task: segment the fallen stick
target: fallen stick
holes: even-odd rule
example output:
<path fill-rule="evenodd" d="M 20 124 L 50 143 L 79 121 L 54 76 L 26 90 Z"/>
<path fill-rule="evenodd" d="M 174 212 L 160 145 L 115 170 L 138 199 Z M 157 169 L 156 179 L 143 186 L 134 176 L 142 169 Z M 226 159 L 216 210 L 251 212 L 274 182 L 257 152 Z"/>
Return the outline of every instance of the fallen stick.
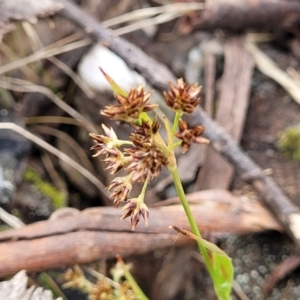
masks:
<path fill-rule="evenodd" d="M 224 49 L 224 59 L 225 61 L 224 70 L 219 88 L 218 105 L 216 109 L 216 120 L 227 132 L 231 134 L 235 141 L 240 142 L 244 126 L 244 122 L 247 114 L 249 98 L 254 62 L 250 54 L 245 47 L 245 35 L 229 37 L 225 42 Z M 205 174 L 202 175 L 202 180 L 200 190 L 212 189 L 213 188 L 228 189 L 231 183 L 234 172 L 234 168 L 218 153 L 209 148 L 207 155 L 204 161 L 204 169 Z"/>
<path fill-rule="evenodd" d="M 280 69 L 273 60 L 257 47 L 254 43 L 248 42 L 246 46 L 248 50 L 252 55 L 255 61 L 257 67 L 262 73 L 271 78 L 283 87 L 298 104 L 300 104 L 300 83 L 295 80 L 286 72 Z"/>
<path fill-rule="evenodd" d="M 188 121 L 206 126 L 205 135 L 211 142 L 214 149 L 220 153 L 230 161 L 239 174 L 249 181 L 257 191 L 261 200 L 281 223 L 285 230 L 290 235 L 300 251 L 300 211 L 283 192 L 273 180 L 273 179 L 264 174 L 260 167 L 249 158 L 247 154 L 243 151 L 228 133 L 227 133 L 217 124 L 216 124 L 200 107 Z M 124 59 L 129 66 L 140 73 L 152 86 L 160 91 L 169 89 L 165 81 L 170 81 L 175 82 L 176 78 L 167 67 L 150 57 L 137 47 L 129 42 L 119 37 L 113 35 L 112 31 L 104 28 L 94 19 L 73 3 L 65 0 L 57 0 L 64 4 L 64 8 L 58 13 L 62 16 L 70 20 L 76 24 L 88 34 L 97 40 L 105 43 L 107 47 Z"/>
<path fill-rule="evenodd" d="M 194 242 L 190 239 L 179 236 L 173 231 L 169 229 L 170 224 L 185 229 L 190 229 L 181 204 L 167 206 L 150 208 L 150 218 L 148 227 L 138 224 L 135 232 L 131 232 L 129 221 L 120 221 L 121 211 L 111 207 L 100 207 L 87 209 L 81 212 L 74 209 L 70 212 L 70 207 L 67 211 L 70 215 L 62 216 L 66 209 L 58 210 L 50 220 L 38 222 L 16 229 L 0 232 L 0 277 L 14 274 L 23 269 L 29 272 L 40 271 L 77 264 L 88 263 L 101 259 L 112 258 L 117 254 L 124 256 L 142 254 L 167 247 L 182 246 Z M 266 209 L 257 201 L 244 197 L 237 197 L 224 190 L 209 190 L 194 193 L 188 195 L 197 223 L 203 234 L 213 238 L 218 237 L 225 237 L 229 234 L 241 235 L 268 230 L 283 230 Z M 178 198 L 168 199 L 164 204 L 178 203 Z"/>
<path fill-rule="evenodd" d="M 241 1 L 237 0 L 208 0 L 206 3 L 206 8 L 203 12 L 199 13 L 199 18 L 194 21 L 195 29 L 212 31 L 216 29 L 220 29 L 227 30 L 238 33 L 251 29 L 256 29 L 260 31 L 264 29 L 274 31 L 277 29 L 289 29 L 293 27 L 297 28 L 300 20 L 299 16 L 300 10 L 300 4 L 296 1 L 258 0 L 245 0 Z"/>

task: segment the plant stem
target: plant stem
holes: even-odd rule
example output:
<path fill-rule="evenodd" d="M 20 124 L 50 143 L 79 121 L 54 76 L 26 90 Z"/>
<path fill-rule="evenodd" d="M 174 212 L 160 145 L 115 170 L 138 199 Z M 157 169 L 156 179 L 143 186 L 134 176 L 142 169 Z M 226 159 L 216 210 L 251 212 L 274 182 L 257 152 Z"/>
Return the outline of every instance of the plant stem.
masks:
<path fill-rule="evenodd" d="M 177 165 L 175 169 L 169 170 L 172 176 L 176 189 L 177 193 L 185 212 L 191 227 L 193 233 L 200 238 L 202 238 L 196 222 L 189 205 L 184 192 L 179 174 Z M 198 246 L 203 258 L 208 271 L 213 280 L 214 277 L 214 273 L 212 265 L 207 251 L 203 245 L 199 242 L 197 241 Z"/>
<path fill-rule="evenodd" d="M 126 279 L 129 283 L 131 287 L 135 293 L 139 300 L 149 300 L 149 299 L 144 293 L 137 283 L 125 264 L 122 259 L 118 259 L 118 262 L 120 262 L 122 266 L 123 272 L 124 270 L 124 275 Z"/>
<path fill-rule="evenodd" d="M 170 146 L 173 142 L 176 131 L 178 127 L 179 121 L 183 113 L 180 111 L 176 111 L 174 119 L 173 124 L 171 135 L 171 139 L 170 139 L 168 147 L 169 146 Z"/>
<path fill-rule="evenodd" d="M 174 135 L 176 131 L 178 126 L 179 120 L 183 113 L 178 111 L 177 110 L 174 118 L 174 120 L 172 130 L 172 134 Z"/>
<path fill-rule="evenodd" d="M 138 197 L 141 202 L 145 202 L 144 201 L 146 190 L 149 182 L 147 179 L 144 183 L 142 190 L 139 196 L 140 197 Z"/>
<path fill-rule="evenodd" d="M 179 141 L 169 146 L 170 151 L 171 150 L 181 145 L 182 144 L 182 140 Z"/>

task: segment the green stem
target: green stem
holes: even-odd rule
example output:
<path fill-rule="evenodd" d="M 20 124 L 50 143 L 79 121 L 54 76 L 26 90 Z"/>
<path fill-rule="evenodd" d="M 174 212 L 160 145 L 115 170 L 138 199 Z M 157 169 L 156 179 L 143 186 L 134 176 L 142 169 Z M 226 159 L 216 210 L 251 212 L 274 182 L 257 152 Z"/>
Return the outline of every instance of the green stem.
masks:
<path fill-rule="evenodd" d="M 174 135 L 178 127 L 179 120 L 181 117 L 183 113 L 180 111 L 176 111 L 176 113 L 174 119 L 172 130 L 172 132 Z"/>
<path fill-rule="evenodd" d="M 118 141 L 117 145 L 120 146 L 125 145 L 129 145 L 133 146 L 134 145 L 133 142 L 126 140 L 118 140 Z"/>
<path fill-rule="evenodd" d="M 182 144 L 182 140 L 181 140 L 177 142 L 172 145 L 169 146 L 170 151 L 171 150 L 181 145 Z"/>
<path fill-rule="evenodd" d="M 179 198 L 183 207 L 191 227 L 193 233 L 200 238 L 202 238 L 196 222 L 189 205 L 184 192 L 179 174 L 177 166 L 175 169 L 169 170 L 172 176 L 177 192 Z M 210 260 L 208 253 L 204 246 L 198 241 L 197 242 L 198 246 L 203 258 L 208 271 L 213 280 L 214 274 L 213 267 Z"/>
<path fill-rule="evenodd" d="M 129 283 L 131 287 L 135 293 L 139 300 L 149 300 L 149 299 L 144 293 L 137 283 L 132 275 L 128 269 L 128 268 L 122 260 L 121 262 L 124 273 L 124 275 L 126 279 Z"/>
<path fill-rule="evenodd" d="M 142 190 L 139 196 L 140 197 L 138 197 L 141 202 L 145 202 L 144 201 L 146 190 L 149 182 L 147 179 L 144 183 Z"/>
<path fill-rule="evenodd" d="M 178 127 L 179 121 L 183 113 L 182 111 L 176 111 L 176 114 L 175 115 L 172 129 L 171 138 L 169 142 L 169 147 L 172 143 L 173 144 L 174 137 Z"/>

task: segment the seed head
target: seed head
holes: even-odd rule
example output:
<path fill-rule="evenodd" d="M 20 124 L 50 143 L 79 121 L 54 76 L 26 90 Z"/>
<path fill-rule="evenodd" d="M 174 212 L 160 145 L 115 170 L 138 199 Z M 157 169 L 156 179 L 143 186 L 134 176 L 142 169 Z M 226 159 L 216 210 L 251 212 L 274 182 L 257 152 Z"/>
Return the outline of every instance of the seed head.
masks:
<path fill-rule="evenodd" d="M 149 213 L 149 211 L 147 205 L 143 202 L 139 202 L 141 201 L 137 198 L 132 198 L 134 199 L 130 199 L 128 203 L 127 203 L 123 206 L 122 210 L 126 211 L 124 215 L 120 219 L 124 219 L 128 217 L 131 217 L 131 222 L 132 230 L 135 230 L 135 228 L 139 221 L 141 215 L 144 219 L 145 223 L 145 225 L 148 225 Z"/>
<path fill-rule="evenodd" d="M 111 195 L 110 194 L 110 198 L 114 200 L 114 206 L 117 207 L 122 203 L 126 202 L 130 193 L 132 189 L 132 174 L 127 175 L 129 176 L 115 178 L 107 188 L 109 191 L 113 189 L 114 189 Z"/>
<path fill-rule="evenodd" d="M 122 169 L 128 162 L 127 157 L 118 149 L 120 140 L 119 142 L 117 136 L 112 128 L 109 128 L 102 124 L 103 129 L 106 134 L 106 136 L 93 133 L 90 133 L 90 136 L 94 139 L 95 145 L 91 147 L 91 150 L 96 150 L 97 152 L 93 156 L 95 157 L 103 154 L 106 158 L 102 160 L 108 164 L 107 170 L 111 170 L 111 175 Z"/>
<path fill-rule="evenodd" d="M 168 84 L 170 88 L 169 92 L 164 92 L 164 95 L 167 105 L 176 111 L 182 111 L 190 114 L 195 110 L 197 106 L 200 102 L 200 98 L 199 95 L 202 87 L 197 84 L 190 85 L 184 82 L 182 78 L 177 80 L 177 86 L 176 86 L 170 82 Z"/>
<path fill-rule="evenodd" d="M 128 123 L 134 123 L 138 120 L 139 116 L 142 112 L 147 112 L 153 109 L 158 106 L 155 104 L 147 104 L 151 96 L 151 92 L 145 92 L 143 86 L 139 86 L 139 87 L 135 89 L 131 89 L 127 97 L 120 95 L 116 96 L 119 105 L 111 105 L 104 107 L 106 108 L 99 113 L 106 116 L 112 119 L 117 120 L 124 121 Z"/>
<path fill-rule="evenodd" d="M 119 146 L 119 142 L 118 138 L 116 134 L 112 128 L 109 128 L 103 124 L 102 123 L 102 127 L 106 135 L 101 135 L 94 133 L 92 133 L 88 134 L 92 137 L 95 144 L 91 149 L 91 150 L 95 150 L 98 152 L 92 157 L 100 156 L 98 155 L 104 154 L 102 150 L 105 148 L 118 148 Z"/>
<path fill-rule="evenodd" d="M 134 173 L 133 177 L 133 181 L 143 182 L 147 180 L 149 181 L 160 174 L 161 167 L 167 165 L 168 161 L 167 157 L 165 157 L 161 150 L 151 143 L 143 143 L 137 139 L 133 139 L 133 141 L 136 146 L 131 148 L 124 149 L 129 158 L 128 159 L 129 163 L 125 170 L 130 171 Z"/>
<path fill-rule="evenodd" d="M 153 121 L 151 125 L 146 121 L 144 120 L 142 120 L 142 124 L 140 126 L 136 125 L 133 125 L 134 130 L 135 128 L 135 133 L 141 135 L 148 136 L 152 136 L 152 135 L 157 133 L 160 127 L 158 120 L 158 117 L 156 116 Z"/>
<path fill-rule="evenodd" d="M 106 163 L 108 163 L 106 170 L 111 170 L 111 174 L 114 174 L 120 170 L 125 166 L 126 166 L 129 161 L 129 158 L 125 156 L 124 155 L 121 151 L 117 149 L 114 149 L 108 148 L 107 147 L 102 150 L 106 156 L 106 158 L 102 160 Z"/>
<path fill-rule="evenodd" d="M 208 144 L 209 142 L 210 141 L 202 137 L 200 137 L 203 133 L 205 129 L 205 127 L 203 126 L 199 126 L 199 125 L 192 128 L 189 128 L 187 122 L 180 120 L 179 123 L 179 132 L 175 134 L 176 137 L 182 140 L 181 149 L 184 154 L 189 148 L 192 142 L 194 142 L 202 144 Z"/>
<path fill-rule="evenodd" d="M 85 277 L 82 271 L 79 267 L 80 266 L 75 265 L 74 267 L 74 271 L 73 269 L 69 269 L 63 274 L 63 278 L 67 282 L 63 284 L 63 288 L 72 288 L 79 289 L 85 292 L 88 292 L 89 290 L 90 283 Z"/>
<path fill-rule="evenodd" d="M 112 286 L 108 284 L 106 280 L 103 278 L 102 278 L 95 284 L 93 286 L 90 292 L 89 293 L 89 300 L 97 300 L 101 299 L 110 300 L 115 300 L 114 293 Z"/>

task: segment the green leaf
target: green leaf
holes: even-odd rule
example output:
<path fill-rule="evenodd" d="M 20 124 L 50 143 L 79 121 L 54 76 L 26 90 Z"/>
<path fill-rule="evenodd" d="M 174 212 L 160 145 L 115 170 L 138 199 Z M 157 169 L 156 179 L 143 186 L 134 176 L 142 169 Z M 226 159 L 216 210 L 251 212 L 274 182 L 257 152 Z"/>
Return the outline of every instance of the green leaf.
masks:
<path fill-rule="evenodd" d="M 124 97 L 127 97 L 128 95 L 128 93 L 117 84 L 105 71 L 104 73 L 104 70 L 100 68 L 100 70 L 103 74 L 106 79 L 110 85 L 115 95 L 120 95 Z"/>
<path fill-rule="evenodd" d="M 214 288 L 217 295 L 218 295 L 218 299 L 227 300 L 231 299 L 231 292 L 233 283 L 233 279 L 234 271 L 233 266 L 231 260 L 228 256 L 221 255 L 217 252 L 213 252 L 212 259 L 212 264 L 214 272 L 213 277 Z"/>
<path fill-rule="evenodd" d="M 219 300 L 227 300 L 231 299 L 231 293 L 233 282 L 234 270 L 231 259 L 227 254 L 216 245 L 210 242 L 196 236 L 192 238 L 194 238 L 202 244 L 211 254 L 210 259 L 211 257 L 211 264 L 213 268 L 213 274 L 211 274 L 214 286 L 214 288 Z"/>

